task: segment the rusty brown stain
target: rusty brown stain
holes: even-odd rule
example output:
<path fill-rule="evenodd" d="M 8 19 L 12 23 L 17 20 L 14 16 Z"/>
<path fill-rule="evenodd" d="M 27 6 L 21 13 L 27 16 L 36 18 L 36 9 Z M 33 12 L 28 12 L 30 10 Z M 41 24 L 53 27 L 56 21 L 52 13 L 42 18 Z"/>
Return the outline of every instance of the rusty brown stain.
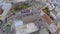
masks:
<path fill-rule="evenodd" d="M 2 15 L 3 11 L 0 7 L 0 15 L 1 13 Z"/>
<path fill-rule="evenodd" d="M 50 17 L 46 14 L 45 14 L 42 16 L 43 18 L 48 24 L 49 25 L 52 23 Z"/>

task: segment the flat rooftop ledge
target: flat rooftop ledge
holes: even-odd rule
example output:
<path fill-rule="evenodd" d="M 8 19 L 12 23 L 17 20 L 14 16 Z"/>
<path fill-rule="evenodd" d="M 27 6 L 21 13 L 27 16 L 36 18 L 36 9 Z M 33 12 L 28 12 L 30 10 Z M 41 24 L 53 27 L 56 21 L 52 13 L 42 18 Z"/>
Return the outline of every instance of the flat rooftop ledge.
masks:
<path fill-rule="evenodd" d="M 11 8 L 12 7 L 10 3 L 3 3 L 2 9 L 4 10 L 2 14 L 0 14 L 0 19 L 4 20 L 2 19 L 4 19 Z"/>

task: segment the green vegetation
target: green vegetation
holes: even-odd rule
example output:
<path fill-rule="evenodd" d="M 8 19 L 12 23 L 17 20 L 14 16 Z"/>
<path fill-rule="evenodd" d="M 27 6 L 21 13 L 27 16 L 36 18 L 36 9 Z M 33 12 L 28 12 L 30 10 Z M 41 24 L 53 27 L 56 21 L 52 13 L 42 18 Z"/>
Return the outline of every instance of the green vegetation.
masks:
<path fill-rule="evenodd" d="M 11 12 L 14 14 L 16 14 L 19 10 L 26 9 L 31 6 L 29 5 L 24 3 L 20 5 L 18 4 L 14 6 L 14 11 Z"/>
<path fill-rule="evenodd" d="M 19 11 L 14 11 L 16 10 L 12 11 L 13 15 L 14 15 Z"/>
<path fill-rule="evenodd" d="M 31 34 L 39 34 L 39 29 L 38 31 L 30 33 Z"/>
<path fill-rule="evenodd" d="M 6 27 L 6 31 L 9 32 L 11 27 L 11 25 L 7 25 Z"/>
<path fill-rule="evenodd" d="M 24 9 L 25 9 L 31 6 L 28 6 L 30 5 L 24 4 L 20 7 Z"/>
<path fill-rule="evenodd" d="M 1 29 L 2 25 L 0 22 L 0 27 Z"/>
<path fill-rule="evenodd" d="M 27 4 L 23 4 L 21 5 L 15 5 L 14 9 L 15 11 L 25 9 L 31 6 Z"/>
<path fill-rule="evenodd" d="M 3 23 L 0 19 L 0 29 L 2 27 Z"/>
<path fill-rule="evenodd" d="M 50 16 L 50 12 L 48 8 L 49 7 L 47 7 L 43 9 L 44 12 L 49 16 Z"/>
<path fill-rule="evenodd" d="M 6 32 L 9 33 L 11 28 L 12 23 L 8 23 L 10 24 L 7 24 L 6 28 Z"/>

